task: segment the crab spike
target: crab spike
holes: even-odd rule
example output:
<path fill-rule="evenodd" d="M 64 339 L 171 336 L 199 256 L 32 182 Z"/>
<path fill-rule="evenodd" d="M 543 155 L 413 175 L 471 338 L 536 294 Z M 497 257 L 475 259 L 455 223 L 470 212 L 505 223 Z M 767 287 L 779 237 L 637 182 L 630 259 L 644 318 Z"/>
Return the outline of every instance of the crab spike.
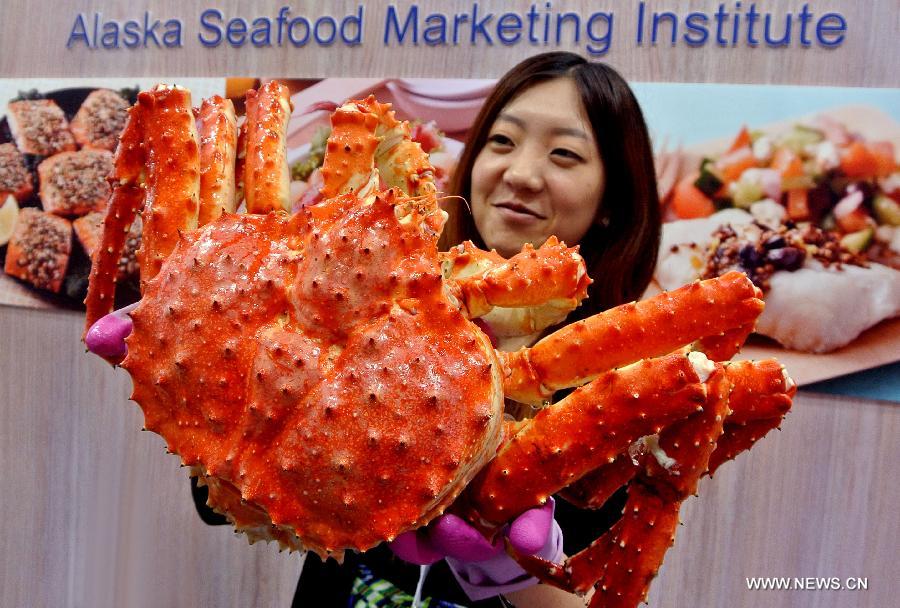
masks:
<path fill-rule="evenodd" d="M 611 371 L 552 406 L 541 411 L 500 449 L 496 458 L 485 467 L 468 489 L 468 503 L 463 511 L 470 521 L 488 531 L 532 507 L 540 505 L 551 495 L 604 463 L 611 462 L 635 440 L 696 411 L 706 401 L 706 392 L 701 375 L 710 363 L 698 352 L 689 356 L 675 355 L 640 362 L 620 370 Z"/>
<path fill-rule="evenodd" d="M 508 309 L 492 316 L 489 322 L 492 328 L 499 325 L 498 335 L 509 335 L 510 326 L 514 327 L 514 335 L 528 335 L 562 320 L 587 297 L 587 289 L 592 281 L 587 275 L 584 262 L 576 247 L 569 248 L 551 236 L 540 248 L 535 249 L 527 243 L 520 252 L 508 260 L 500 259 L 499 264 L 488 252 L 471 253 L 475 246 L 468 242 L 456 255 L 452 253 L 444 258 L 455 276 L 456 295 L 463 303 L 469 318 L 483 317 L 497 307 Z M 512 322 L 497 318 L 504 313 L 517 319 Z"/>
<path fill-rule="evenodd" d="M 224 212 L 233 213 L 236 207 L 235 182 L 235 165 L 237 132 L 235 112 L 232 102 L 217 95 L 203 101 L 196 121 L 200 140 L 200 203 L 198 224 L 202 226 L 216 219 Z"/>
<path fill-rule="evenodd" d="M 583 384 L 606 370 L 629 364 L 641 358 L 659 356 L 705 336 L 718 335 L 734 327 L 753 322 L 762 311 L 764 305 L 759 291 L 743 273 L 734 271 L 716 278 L 693 283 L 671 292 L 664 292 L 650 299 L 623 305 L 567 326 L 545 338 L 531 348 L 509 353 L 500 353 L 501 360 L 510 371 L 505 384 L 507 398 L 529 404 L 540 404 L 559 389 Z"/>
<path fill-rule="evenodd" d="M 99 319 L 114 309 L 115 288 L 118 272 L 118 265 L 129 230 L 144 202 L 144 191 L 141 186 L 142 171 L 144 164 L 144 151 L 142 145 L 141 106 L 135 106 L 129 109 L 128 119 L 118 143 L 114 164 L 114 173 L 110 178 L 111 194 L 104 221 L 102 240 L 94 255 L 87 296 L 85 301 L 86 309 L 85 333 Z"/>
<path fill-rule="evenodd" d="M 191 91 L 175 86 L 160 85 L 151 91 L 139 93 L 138 104 L 144 108 L 143 116 L 147 171 L 145 204 L 142 216 L 143 224 L 142 243 L 137 255 L 141 263 L 141 283 L 143 292 L 147 282 L 159 272 L 163 262 L 173 250 L 179 239 L 179 232 L 197 228 L 200 174 L 199 155 L 196 126 L 191 105 Z"/>
<path fill-rule="evenodd" d="M 287 163 L 286 140 L 287 128 L 292 110 L 289 91 L 285 85 L 276 81 L 269 81 L 257 91 L 248 91 L 246 98 L 246 156 L 243 168 L 244 194 L 248 213 L 266 213 L 279 210 L 290 210 L 289 188 L 290 184 L 290 171 Z"/>

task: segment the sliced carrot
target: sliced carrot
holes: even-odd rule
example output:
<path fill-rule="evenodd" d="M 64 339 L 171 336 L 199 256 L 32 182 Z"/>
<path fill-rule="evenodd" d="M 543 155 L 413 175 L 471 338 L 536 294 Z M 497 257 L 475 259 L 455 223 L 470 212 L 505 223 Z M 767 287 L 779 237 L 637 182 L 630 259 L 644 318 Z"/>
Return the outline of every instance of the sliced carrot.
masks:
<path fill-rule="evenodd" d="M 878 161 L 867 146 L 863 143 L 859 141 L 853 141 L 843 152 L 840 164 L 841 170 L 849 177 L 870 177 L 876 175 L 879 167 Z"/>
<path fill-rule="evenodd" d="M 894 147 L 893 143 L 889 141 L 881 141 L 877 142 L 869 142 L 868 149 L 875 159 L 876 165 L 876 171 L 875 175 L 878 177 L 884 177 L 888 176 L 897 170 L 897 165 Z"/>
<path fill-rule="evenodd" d="M 838 225 L 844 233 L 848 233 L 857 232 L 866 228 L 874 225 L 874 221 L 862 205 L 861 206 L 850 213 L 842 217 L 835 219 Z"/>
<path fill-rule="evenodd" d="M 749 147 L 745 147 L 728 153 L 718 160 L 715 165 L 724 182 L 729 183 L 739 179 L 744 170 L 756 166 L 757 162 Z"/>
<path fill-rule="evenodd" d="M 741 129 L 732 143 L 727 152 L 730 153 L 742 148 L 749 147 L 751 146 L 751 137 L 749 131 L 745 124 Z"/>
<path fill-rule="evenodd" d="M 802 221 L 809 220 L 811 216 L 808 201 L 808 190 L 804 189 L 793 189 L 787 191 L 787 202 L 786 209 L 788 218 L 795 221 Z"/>
<path fill-rule="evenodd" d="M 771 161 L 770 168 L 774 169 L 780 172 L 783 178 L 799 177 L 803 175 L 803 163 L 799 156 L 787 148 L 781 147 L 776 151 Z"/>
<path fill-rule="evenodd" d="M 706 217 L 715 212 L 715 207 L 711 199 L 693 184 L 699 176 L 699 172 L 694 172 L 682 178 L 674 188 L 671 205 L 674 212 L 680 219 L 689 219 Z"/>

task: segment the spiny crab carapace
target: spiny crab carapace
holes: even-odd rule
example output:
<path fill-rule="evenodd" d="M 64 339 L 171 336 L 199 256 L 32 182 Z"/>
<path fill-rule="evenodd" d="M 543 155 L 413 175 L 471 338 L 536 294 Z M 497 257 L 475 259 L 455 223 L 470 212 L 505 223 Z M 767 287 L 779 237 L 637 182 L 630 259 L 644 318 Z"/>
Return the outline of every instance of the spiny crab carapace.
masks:
<path fill-rule="evenodd" d="M 146 422 L 209 488 L 209 502 L 250 537 L 340 558 L 346 550 L 362 551 L 424 525 L 450 508 L 491 537 L 508 521 L 557 492 L 584 508 L 598 507 L 616 489 L 627 483 L 629 496 L 624 516 L 606 535 L 562 566 L 516 555 L 524 567 L 545 581 L 579 593 L 596 586 L 595 601 L 612 606 L 632 606 L 642 599 L 674 535 L 680 503 L 695 490 L 699 479 L 779 425 L 790 404 L 795 387 L 775 361 L 724 363 L 738 351 L 763 307 L 758 290 L 738 272 L 614 309 L 568 326 L 517 352 L 499 352 L 472 319 L 489 314 L 508 332 L 532 333 L 563 319 L 585 296 L 590 282 L 579 254 L 554 239 L 506 260 L 466 243 L 441 255 L 436 246 L 446 215 L 440 208 L 428 159 L 387 106 L 370 99 L 348 102 L 334 111 L 325 161 L 322 201 L 289 214 L 285 134 L 291 109 L 287 88 L 272 81 L 247 95 L 247 118 L 238 129 L 231 103 L 214 96 L 193 111 L 188 90 L 164 85 L 140 94 L 117 148 L 113 189 L 87 298 L 88 326 L 112 309 L 118 256 L 129 225 L 140 212 L 145 232 L 140 254 L 142 293 L 123 366 L 130 374 Z M 504 421 L 504 400 L 547 406 L 556 390 L 581 387 L 527 421 Z"/>

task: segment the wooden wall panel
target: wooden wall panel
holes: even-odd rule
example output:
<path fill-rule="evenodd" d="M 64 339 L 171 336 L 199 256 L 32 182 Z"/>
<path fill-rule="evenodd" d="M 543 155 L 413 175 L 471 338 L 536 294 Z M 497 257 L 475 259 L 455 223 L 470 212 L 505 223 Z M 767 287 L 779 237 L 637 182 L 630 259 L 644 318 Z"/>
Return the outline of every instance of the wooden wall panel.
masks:
<path fill-rule="evenodd" d="M 209 527 L 198 518 L 191 499 L 187 474 L 175 456 L 167 455 L 161 437 L 141 431 L 144 416 L 128 398 L 131 382 L 126 374 L 85 353 L 80 338 L 82 322 L 79 314 L 0 307 L 0 518 L 5 528 L 0 538 L 0 605 L 9 608 L 147 606 L 289 606 L 301 564 L 300 554 L 279 553 L 276 546 L 251 546 L 227 527 Z"/>

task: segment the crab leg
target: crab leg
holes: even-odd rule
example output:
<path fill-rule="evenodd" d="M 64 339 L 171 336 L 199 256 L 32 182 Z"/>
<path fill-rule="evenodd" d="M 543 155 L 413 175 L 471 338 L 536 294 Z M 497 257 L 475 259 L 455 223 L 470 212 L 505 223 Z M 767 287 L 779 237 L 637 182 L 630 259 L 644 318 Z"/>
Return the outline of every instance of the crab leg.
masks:
<path fill-rule="evenodd" d="M 595 377 L 606 370 L 629 364 L 642 358 L 659 356 L 704 337 L 720 335 L 733 328 L 753 323 L 763 309 L 761 293 L 742 272 L 733 271 L 717 278 L 696 282 L 671 292 L 665 292 L 647 300 L 623 305 L 570 325 L 543 339 L 531 348 L 509 353 L 497 353 L 510 372 L 505 382 L 506 397 L 523 403 L 540 405 L 559 389 L 578 385 Z"/>
<path fill-rule="evenodd" d="M 751 448 L 753 444 L 773 429 L 778 427 L 790 408 L 797 386 L 786 373 L 782 365 L 773 359 L 758 362 L 742 361 L 729 364 L 725 369 L 734 386 L 730 400 L 731 412 L 725 422 L 725 430 L 709 461 L 709 473 L 711 477 L 719 466 L 732 459 L 738 454 Z"/>
<path fill-rule="evenodd" d="M 597 587 L 590 606 L 612 608 L 631 608 L 644 599 L 650 582 L 656 574 L 666 552 L 673 542 L 681 503 L 688 496 L 696 492 L 698 481 L 706 470 L 710 456 L 722 431 L 731 383 L 721 367 L 717 367 L 706 383 L 708 391 L 705 405 L 702 411 L 672 425 L 660 434 L 660 447 L 675 464 L 662 464 L 655 458 L 645 457 L 640 473 L 629 487 L 628 498 L 622 519 L 588 548 L 559 565 L 532 556 L 514 555 L 523 568 L 546 582 L 580 593 Z"/>
<path fill-rule="evenodd" d="M 710 459 L 709 470 L 710 476 L 721 465 L 747 449 L 770 430 L 780 425 L 781 421 L 791 406 L 791 400 L 796 391 L 796 385 L 785 374 L 783 366 L 774 359 L 755 362 L 745 361 L 730 363 L 725 366 L 726 375 L 733 386 L 729 401 L 731 411 L 725 421 L 724 431 Z M 639 464 L 627 454 L 621 454 L 613 463 L 604 465 L 593 471 L 560 492 L 563 497 L 581 508 L 600 508 L 614 492 L 627 483 L 640 471 Z"/>
<path fill-rule="evenodd" d="M 363 111 L 355 102 L 342 105 L 331 116 L 332 132 L 327 142 L 325 159 L 321 170 L 323 181 L 322 196 L 327 199 L 351 192 L 358 192 L 360 197 L 371 190 L 377 189 L 378 183 L 375 161 L 379 140 L 376 136 L 379 120 L 376 115 Z"/>
<path fill-rule="evenodd" d="M 612 495 L 622 487 L 630 482 L 639 471 L 639 465 L 627 452 L 621 454 L 611 463 L 603 465 L 587 474 L 571 485 L 563 489 L 559 493 L 562 497 L 579 508 L 588 509 L 600 509 Z"/>
<path fill-rule="evenodd" d="M 146 198 L 142 216 L 143 226 L 142 243 L 138 255 L 141 265 L 141 288 L 159 272 L 163 262 L 176 246 L 181 232 L 196 228 L 198 221 L 200 176 L 199 149 L 190 92 L 184 88 L 160 85 L 151 91 L 139 94 L 138 104 L 145 108 L 143 130 L 146 153 Z"/>
<path fill-rule="evenodd" d="M 372 95 L 365 100 L 349 102 L 339 107 L 332 115 L 332 134 L 328 140 L 322 174 L 324 181 L 323 196 L 328 198 L 354 191 L 361 197 L 378 188 L 381 181 L 388 188 L 398 188 L 406 194 L 415 197 L 434 195 L 433 170 L 428 157 L 417 142 L 412 141 L 408 123 L 397 120 L 389 104 L 378 103 Z"/>
<path fill-rule="evenodd" d="M 287 163 L 286 140 L 287 127 L 292 111 L 289 92 L 286 86 L 276 81 L 270 81 L 257 91 L 248 91 L 246 98 L 246 144 L 244 164 L 242 168 L 245 200 L 247 212 L 262 214 L 279 210 L 290 211 L 289 189 L 290 185 L 290 171 Z"/>
<path fill-rule="evenodd" d="M 235 112 L 232 102 L 217 95 L 202 101 L 197 120 L 197 126 L 200 139 L 200 203 L 198 223 L 202 226 L 216 219 L 224 212 L 234 213 L 236 206 L 235 178 L 236 144 L 237 137 Z"/>
<path fill-rule="evenodd" d="M 619 370 L 611 371 L 552 406 L 541 411 L 501 448 L 496 458 L 487 465 L 467 490 L 468 498 L 464 512 L 468 519 L 488 531 L 529 508 L 545 503 L 549 495 L 563 488 L 603 463 L 611 462 L 639 437 L 655 433 L 664 427 L 697 411 L 706 400 L 705 377 L 714 366 L 700 352 L 685 356 L 681 354 L 643 361 Z"/>
<path fill-rule="evenodd" d="M 390 105 L 378 103 L 373 95 L 364 100 L 348 102 L 339 107 L 332 115 L 332 132 L 326 145 L 326 151 L 321 173 L 323 180 L 322 197 L 329 199 L 352 192 L 358 199 L 365 199 L 378 190 L 392 189 L 403 195 L 396 198 L 395 212 L 402 221 L 414 221 L 427 231 L 437 240 L 448 215 L 438 206 L 433 176 L 434 170 L 427 155 L 418 143 L 411 140 L 408 122 L 396 120 Z"/>
<path fill-rule="evenodd" d="M 705 353 L 710 360 L 719 361 L 728 361 L 738 353 L 755 327 L 755 318 L 754 321 L 749 322 L 718 335 L 706 336 L 697 341 L 694 346 L 695 349 Z"/>
<path fill-rule="evenodd" d="M 587 289 L 592 281 L 587 275 L 583 261 L 576 248 L 569 248 L 551 236 L 542 246 L 537 249 L 527 243 L 520 252 L 507 261 L 495 253 L 481 252 L 470 243 L 464 244 L 445 256 L 445 268 L 454 277 L 455 295 L 462 303 L 469 318 L 484 317 L 496 307 L 514 309 L 505 312 L 514 314 L 520 310 L 517 335 L 527 335 L 562 320 L 570 311 L 575 309 L 587 295 Z"/>
<path fill-rule="evenodd" d="M 97 248 L 93 262 L 86 301 L 86 317 L 85 332 L 99 319 L 113 310 L 119 262 L 129 230 L 144 203 L 144 191 L 141 186 L 144 161 L 144 151 L 142 145 L 141 106 L 137 105 L 129 109 L 129 116 L 117 146 L 113 174 L 110 178 L 112 192 L 105 217 L 101 246 Z"/>

